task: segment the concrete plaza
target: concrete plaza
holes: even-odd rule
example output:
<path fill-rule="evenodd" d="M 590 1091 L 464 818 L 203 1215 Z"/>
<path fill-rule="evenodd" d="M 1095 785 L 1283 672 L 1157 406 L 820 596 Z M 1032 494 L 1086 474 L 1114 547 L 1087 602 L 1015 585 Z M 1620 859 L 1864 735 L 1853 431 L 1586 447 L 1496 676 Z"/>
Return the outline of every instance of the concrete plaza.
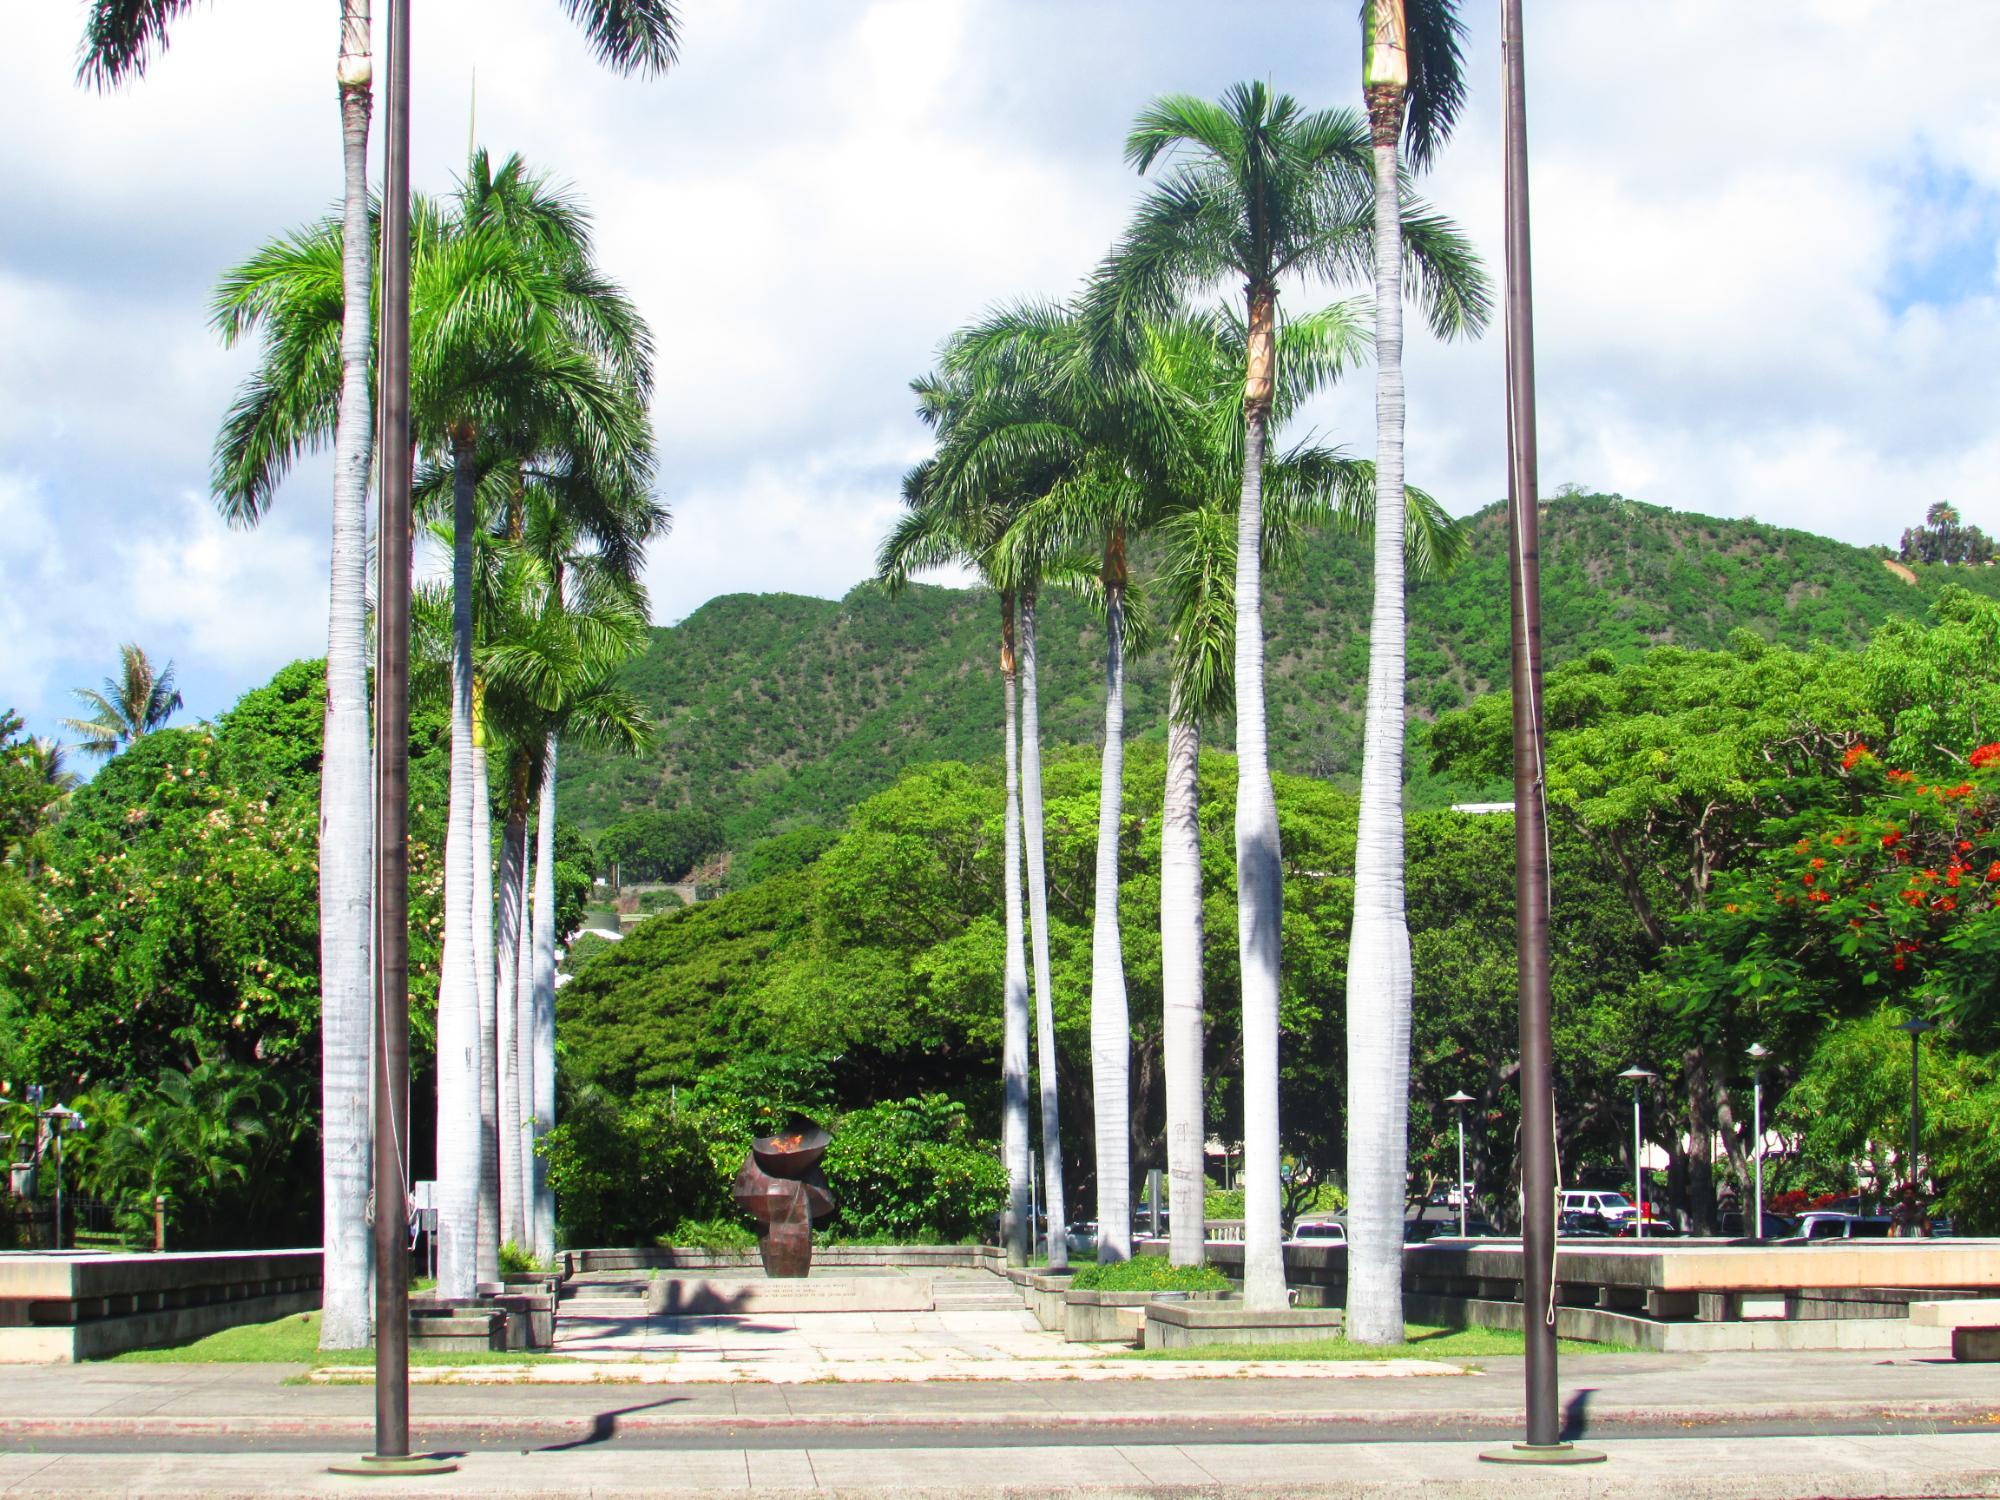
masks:
<path fill-rule="evenodd" d="M 665 1316 L 648 1311 L 645 1273 L 593 1275 L 563 1307 L 557 1363 L 419 1370 L 410 1395 L 415 1446 L 456 1456 L 458 1473 L 410 1481 L 332 1477 L 325 1468 L 371 1446 L 374 1390 L 364 1382 L 309 1378 L 304 1366 L 127 1362 L 0 1368 L 0 1496 L 144 1497 L 373 1495 L 946 1497 L 951 1496 L 1527 1496 L 2000 1497 L 2000 1365 L 1957 1364 L 1929 1350 L 1610 1353 L 1565 1357 L 1561 1367 L 1565 1435 L 1612 1455 L 1590 1469 L 1525 1471 L 1480 1463 L 1477 1453 L 1521 1434 L 1520 1357 L 1331 1364 L 1135 1361 L 1040 1330 L 1002 1277 L 973 1270 L 939 1277 L 932 1312 Z"/>

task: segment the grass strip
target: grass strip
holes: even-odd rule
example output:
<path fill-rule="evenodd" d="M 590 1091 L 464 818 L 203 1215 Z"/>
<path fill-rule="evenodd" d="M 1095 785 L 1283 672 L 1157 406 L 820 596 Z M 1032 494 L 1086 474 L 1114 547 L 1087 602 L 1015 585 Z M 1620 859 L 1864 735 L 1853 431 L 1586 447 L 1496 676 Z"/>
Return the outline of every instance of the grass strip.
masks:
<path fill-rule="evenodd" d="M 1277 1344 L 1211 1344 L 1168 1349 L 1135 1351 L 1112 1357 L 1148 1360 L 1327 1361 L 1405 1359 L 1451 1359 L 1519 1355 L 1524 1352 L 1524 1336 L 1517 1331 L 1476 1327 L 1454 1328 L 1409 1324 L 1404 1343 L 1391 1345 L 1361 1344 L 1337 1336 Z M 1583 1354 L 1637 1352 L 1627 1346 L 1558 1339 L 1559 1354 Z"/>
<path fill-rule="evenodd" d="M 179 1345 L 128 1351 L 111 1357 L 109 1362 L 200 1364 L 233 1363 L 289 1364 L 313 1367 L 332 1365 L 373 1365 L 372 1349 L 320 1350 L 320 1312 L 314 1311 L 261 1323 L 240 1325 Z M 410 1362 L 413 1366 L 450 1366 L 565 1362 L 567 1357 L 524 1351 L 411 1351 Z"/>

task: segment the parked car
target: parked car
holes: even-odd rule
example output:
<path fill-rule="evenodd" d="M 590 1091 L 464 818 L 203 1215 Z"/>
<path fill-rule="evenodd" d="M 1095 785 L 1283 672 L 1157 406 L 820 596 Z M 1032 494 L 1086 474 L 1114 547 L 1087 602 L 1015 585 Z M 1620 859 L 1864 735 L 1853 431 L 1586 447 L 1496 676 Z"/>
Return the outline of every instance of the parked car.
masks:
<path fill-rule="evenodd" d="M 1604 1189 L 1566 1189 L 1560 1195 L 1560 1209 L 1564 1212 L 1595 1214 L 1607 1220 L 1615 1221 L 1633 1216 L 1634 1210 L 1631 1201 L 1621 1192 Z"/>
<path fill-rule="evenodd" d="M 1559 1213 L 1557 1230 L 1558 1236 L 1563 1238 L 1612 1237 L 1620 1232 L 1615 1221 L 1594 1210 L 1566 1209 Z"/>
<path fill-rule="evenodd" d="M 1288 1245 L 1343 1246 L 1348 1243 L 1345 1223 L 1335 1218 L 1312 1218 L 1300 1220 L 1296 1223 L 1286 1241 Z"/>
<path fill-rule="evenodd" d="M 1722 1213 L 1718 1220 L 1719 1232 L 1727 1236 L 1750 1237 L 1756 1228 L 1755 1214 L 1731 1210 Z M 1762 1215 L 1763 1239 L 1767 1241 L 1792 1236 L 1798 1233 L 1797 1223 L 1792 1217 L 1767 1210 Z"/>
<path fill-rule="evenodd" d="M 1795 1234 L 1790 1237 L 1793 1242 L 1816 1243 L 1839 1240 L 1889 1238 L 1892 1222 L 1888 1216 L 1867 1216 L 1835 1211 L 1811 1211 L 1800 1216 Z"/>

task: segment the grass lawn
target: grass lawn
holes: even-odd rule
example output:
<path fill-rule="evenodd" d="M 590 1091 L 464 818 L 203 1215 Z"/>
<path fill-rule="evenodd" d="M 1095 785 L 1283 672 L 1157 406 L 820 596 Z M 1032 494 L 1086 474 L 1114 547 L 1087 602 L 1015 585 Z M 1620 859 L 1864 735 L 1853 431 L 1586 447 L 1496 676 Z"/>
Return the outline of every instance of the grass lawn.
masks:
<path fill-rule="evenodd" d="M 1520 1332 L 1479 1327 L 1449 1328 L 1412 1324 L 1406 1326 L 1406 1341 L 1398 1345 L 1372 1345 L 1356 1343 L 1338 1337 L 1288 1343 L 1260 1345 L 1220 1344 L 1133 1352 L 1115 1357 L 1156 1360 L 1373 1360 L 1399 1358 L 1452 1359 L 1523 1354 L 1525 1340 Z M 1615 1353 L 1637 1352 L 1626 1346 L 1559 1339 L 1557 1348 L 1561 1354 Z"/>
<path fill-rule="evenodd" d="M 112 1362 L 159 1363 L 272 1363 L 308 1366 L 346 1365 L 373 1365 L 373 1350 L 323 1351 L 319 1349 L 320 1312 L 314 1311 L 264 1323 L 241 1325 L 177 1346 L 129 1351 L 112 1357 Z M 553 1362 L 564 1357 L 537 1353 L 482 1351 L 456 1352 L 411 1351 L 412 1366 L 456 1366 L 480 1364 L 519 1364 Z"/>

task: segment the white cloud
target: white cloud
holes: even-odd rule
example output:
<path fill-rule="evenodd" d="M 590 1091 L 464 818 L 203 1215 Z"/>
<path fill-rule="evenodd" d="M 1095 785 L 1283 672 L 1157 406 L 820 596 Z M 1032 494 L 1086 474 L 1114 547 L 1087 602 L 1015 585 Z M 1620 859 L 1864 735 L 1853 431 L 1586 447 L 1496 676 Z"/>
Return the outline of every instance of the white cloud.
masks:
<path fill-rule="evenodd" d="M 1358 104 L 1353 9 L 1286 0 L 1219 13 L 1200 0 L 709 0 L 687 10 L 683 62 L 665 80 L 613 79 L 552 0 L 440 0 L 417 9 L 415 177 L 441 189 L 462 161 L 475 68 L 480 139 L 572 180 L 597 213 L 603 262 L 636 296 L 658 338 L 662 489 L 678 520 L 649 569 L 659 616 L 674 619 L 720 591 L 783 589 L 838 595 L 866 574 L 921 436 L 905 388 L 949 329 L 999 300 L 1067 292 L 1100 256 L 1142 186 L 1118 159 L 1124 127 L 1147 96 L 1264 76 L 1312 103 Z M 1528 32 L 1543 474 L 1694 509 L 1806 526 L 1856 541 L 1888 540 L 1940 494 L 2000 530 L 1991 412 L 1999 405 L 2000 104 L 1986 75 L 2000 44 L 2000 6 L 1951 0 L 1926 15 L 1952 45 L 1925 49 L 1914 87 L 1906 8 L 1889 0 L 1824 0 L 1805 8 L 1691 0 L 1665 7 L 1548 0 Z M 295 475 L 260 533 L 226 532 L 203 499 L 209 441 L 249 356 L 218 349 L 205 321 L 215 275 L 266 236 L 325 211 L 340 187 L 331 18 L 308 6 L 195 6 L 148 77 L 108 97 L 73 87 L 76 6 L 16 7 L 0 77 L 20 127 L 0 167 L 0 192 L 15 209 L 0 246 L 0 701 L 57 714 L 70 684 L 100 676 L 120 638 L 178 658 L 196 711 L 211 712 L 323 632 L 325 465 Z M 1410 342 L 1411 475 L 1463 510 L 1502 493 L 1499 340 L 1442 348 L 1417 335 Z M 1488 15 L 1475 13 L 1469 115 L 1426 190 L 1498 265 L 1496 54 Z M 1364 371 L 1311 413 L 1321 436 L 1365 454 L 1371 441 Z"/>

